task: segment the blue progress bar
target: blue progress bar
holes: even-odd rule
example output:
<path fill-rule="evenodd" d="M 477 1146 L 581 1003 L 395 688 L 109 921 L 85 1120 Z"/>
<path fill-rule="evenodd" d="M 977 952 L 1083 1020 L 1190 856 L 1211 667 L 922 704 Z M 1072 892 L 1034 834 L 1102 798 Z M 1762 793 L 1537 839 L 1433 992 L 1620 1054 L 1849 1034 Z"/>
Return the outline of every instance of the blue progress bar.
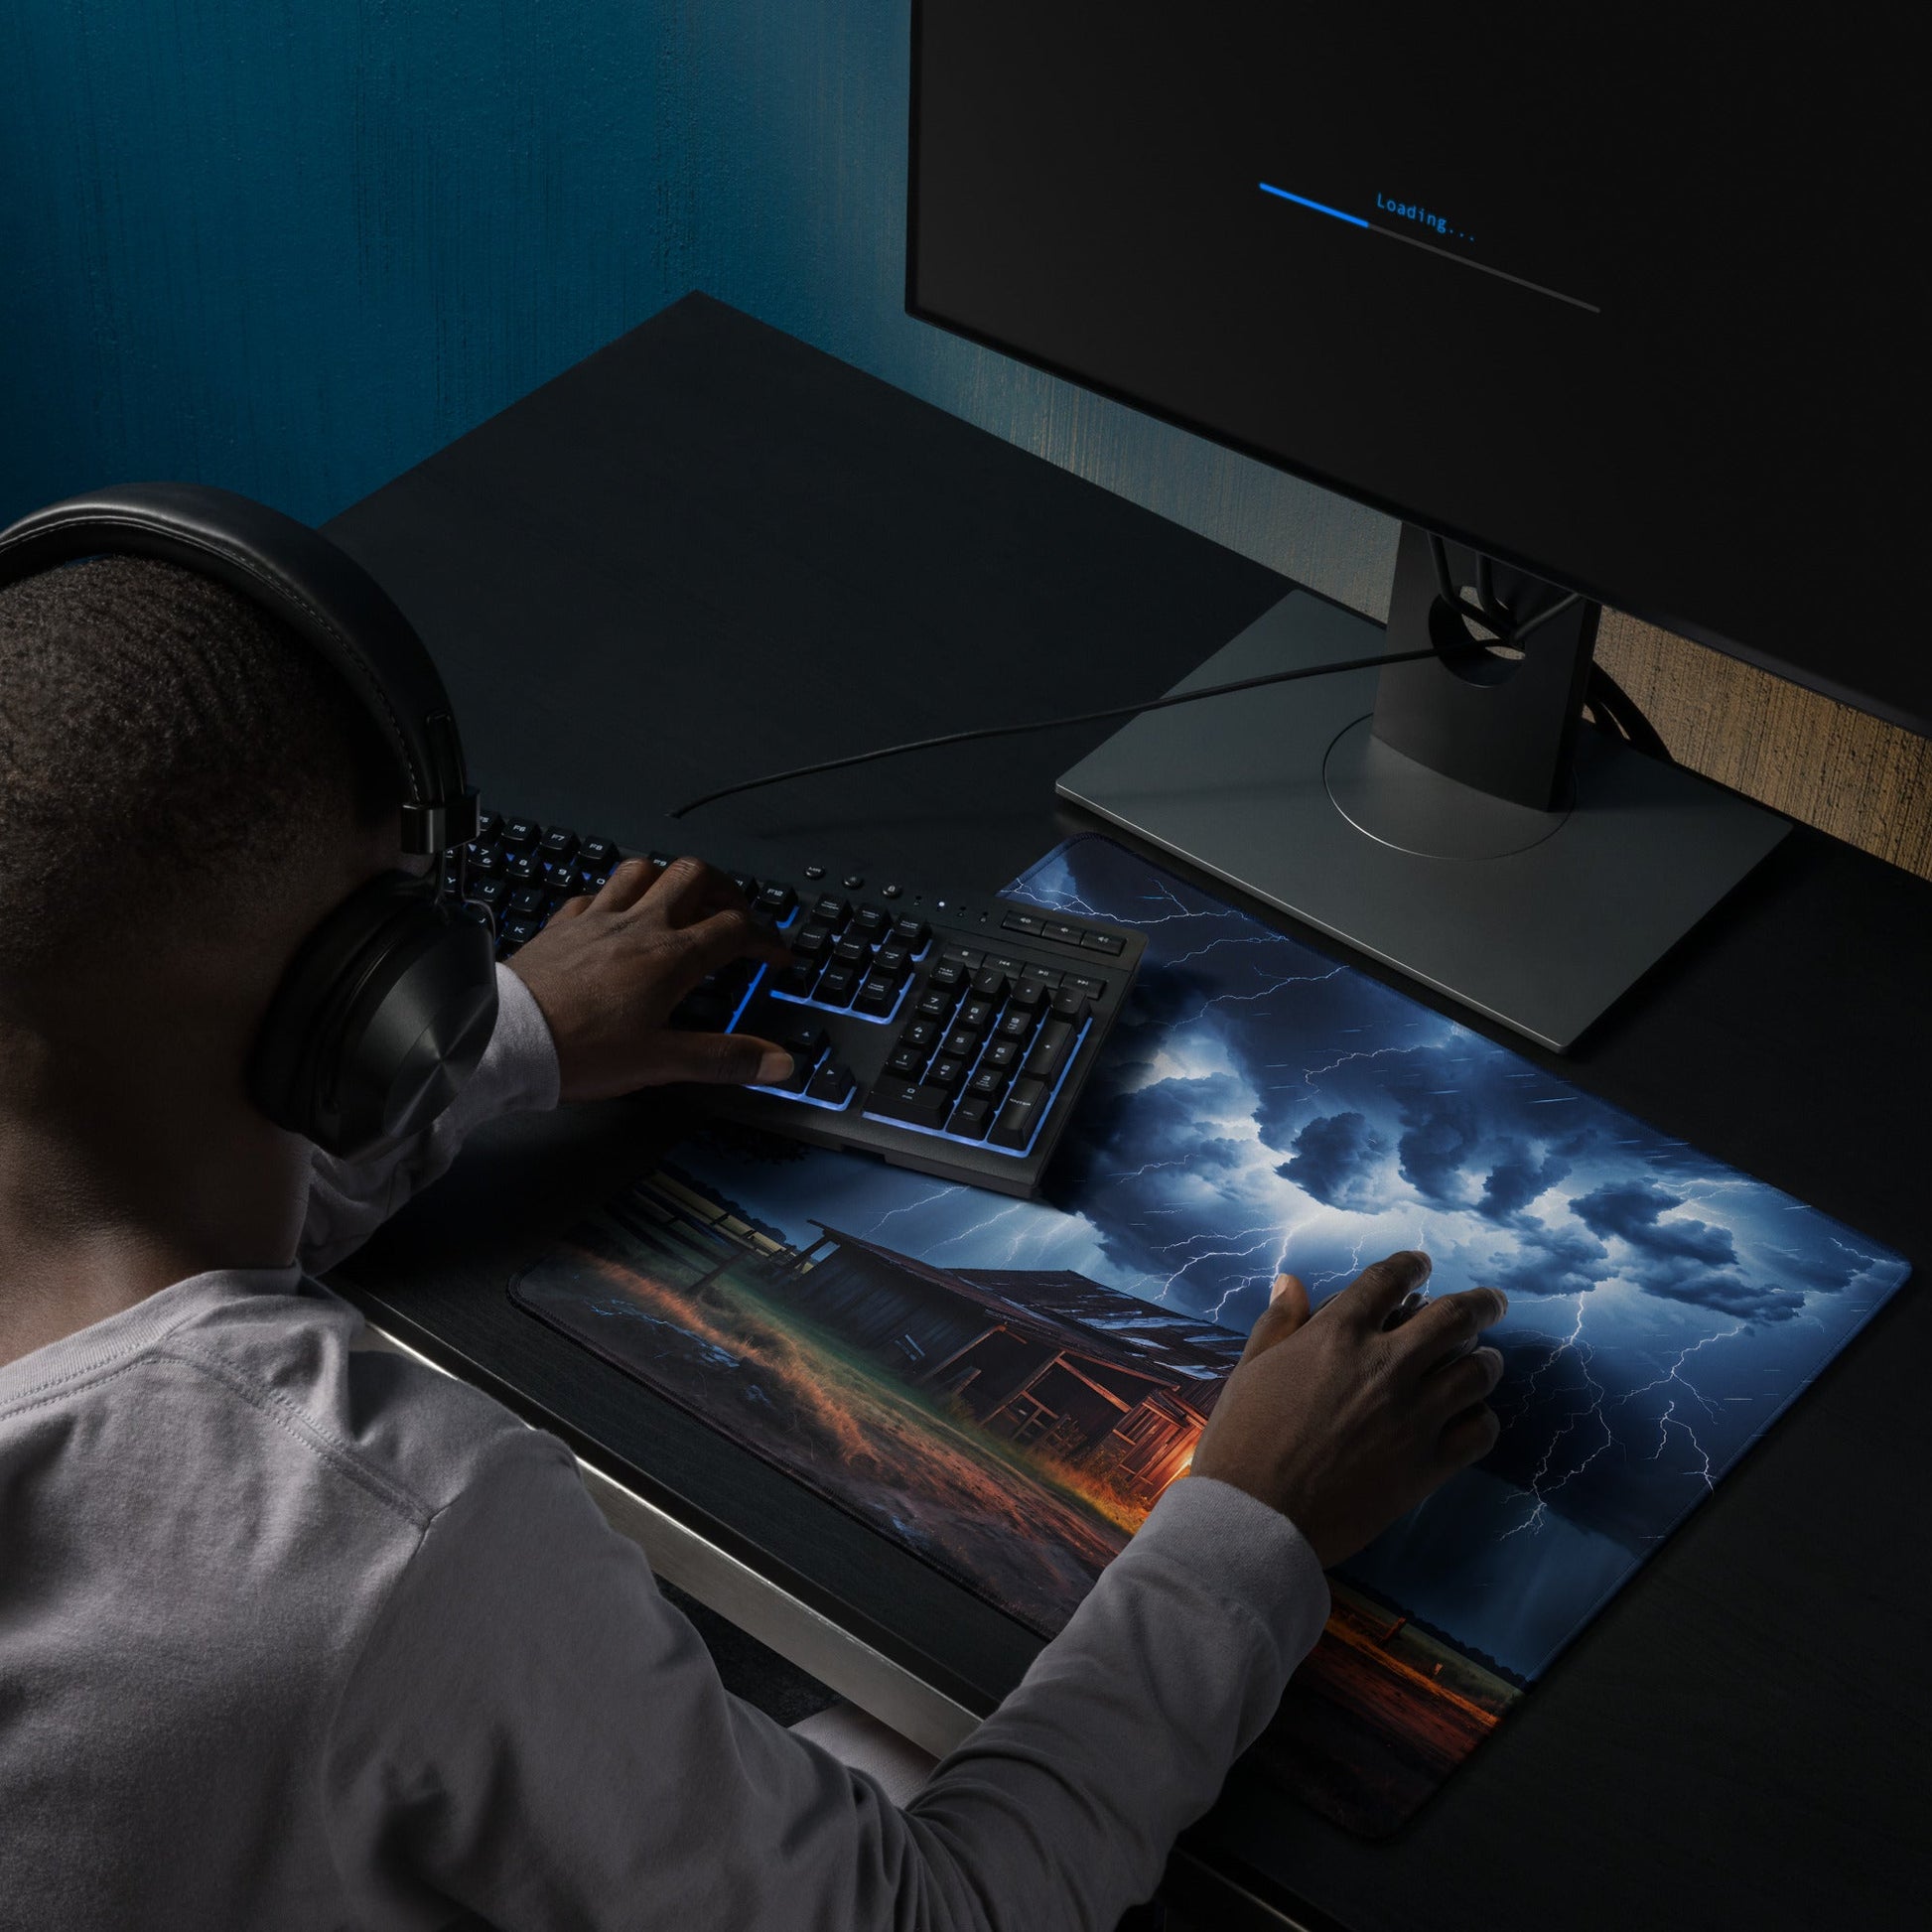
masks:
<path fill-rule="evenodd" d="M 1352 215 L 1263 182 L 1258 184 L 1261 191 L 1364 229 L 1371 225 L 1361 216 Z"/>

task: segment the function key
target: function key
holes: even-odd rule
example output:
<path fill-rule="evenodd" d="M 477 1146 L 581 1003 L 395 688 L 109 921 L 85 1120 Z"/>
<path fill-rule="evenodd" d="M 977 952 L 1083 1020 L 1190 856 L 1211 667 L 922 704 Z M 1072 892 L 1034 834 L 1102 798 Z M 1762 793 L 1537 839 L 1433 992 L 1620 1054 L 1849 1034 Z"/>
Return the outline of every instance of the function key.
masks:
<path fill-rule="evenodd" d="M 553 826 L 544 833 L 537 846 L 547 862 L 554 866 L 564 864 L 571 860 L 579 850 L 580 842 L 576 834 L 567 828 Z"/>
<path fill-rule="evenodd" d="M 844 875 L 841 882 L 845 890 L 849 892 L 856 892 L 863 889 L 865 882 L 863 875 L 853 874 Z"/>
<path fill-rule="evenodd" d="M 740 872 L 732 872 L 726 875 L 748 901 L 755 901 L 760 891 L 760 883 L 754 876 Z"/>
<path fill-rule="evenodd" d="M 797 894 L 788 884 L 772 883 L 762 887 L 757 897 L 757 906 L 780 922 L 788 918 L 797 906 Z"/>
<path fill-rule="evenodd" d="M 613 841 L 601 838 L 589 838 L 581 842 L 578 855 L 580 865 L 608 872 L 619 863 L 619 851 Z"/>
<path fill-rule="evenodd" d="M 917 954 L 924 948 L 930 937 L 930 929 L 924 922 L 908 917 L 903 917 L 895 922 L 892 935 L 895 941 L 905 948 L 909 954 Z"/>
<path fill-rule="evenodd" d="M 842 929 L 851 918 L 852 908 L 848 900 L 827 893 L 814 901 L 811 917 L 835 929 Z"/>
<path fill-rule="evenodd" d="M 1081 944 L 1084 934 L 1082 927 L 1062 921 L 1048 919 L 1041 922 L 1041 935 L 1056 943 L 1076 947 Z"/>
<path fill-rule="evenodd" d="M 1083 948 L 1108 955 L 1120 955 L 1124 949 L 1124 940 L 1115 934 L 1089 930 L 1084 933 L 1080 942 Z"/>
<path fill-rule="evenodd" d="M 1003 929 L 1034 936 L 1041 934 L 1044 922 L 1040 916 L 1016 911 L 1007 913 L 1002 920 Z"/>
<path fill-rule="evenodd" d="M 488 811 L 481 814 L 473 846 L 486 846 L 496 841 L 500 836 L 503 826 L 502 815 L 493 811 Z"/>
<path fill-rule="evenodd" d="M 511 819 L 502 826 L 501 841 L 510 851 L 520 853 L 531 851 L 537 846 L 542 836 L 543 829 L 537 822 L 524 819 Z"/>

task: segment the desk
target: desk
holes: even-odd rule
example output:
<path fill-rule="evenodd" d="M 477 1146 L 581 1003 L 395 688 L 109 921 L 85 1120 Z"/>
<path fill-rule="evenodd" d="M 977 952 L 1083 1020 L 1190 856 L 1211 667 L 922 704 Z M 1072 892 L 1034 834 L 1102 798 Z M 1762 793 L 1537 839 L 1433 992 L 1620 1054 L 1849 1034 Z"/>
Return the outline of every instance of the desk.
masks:
<path fill-rule="evenodd" d="M 444 666 L 478 775 L 492 799 L 638 847 L 666 841 L 660 813 L 720 780 L 893 739 L 1160 691 L 1287 591 L 1281 578 L 712 302 L 689 297 L 343 514 L 330 531 L 389 585 Z M 1171 1892 L 1208 1923 L 1454 1929 L 1917 1923 L 1932 1732 L 1932 1648 L 1920 1634 L 1932 1584 L 1923 1502 L 1932 1484 L 1932 1315 L 1918 1284 L 1907 1287 L 1402 1836 L 1358 1844 L 1242 1770 L 1175 1859 Z M 557 1432 L 690 1549 L 719 1557 L 761 1614 L 818 1619 L 813 1667 L 900 1681 L 927 1731 L 997 1701 L 1038 1646 L 1028 1633 L 508 1305 L 505 1280 L 674 1132 L 674 1105 L 658 1097 L 495 1128 L 345 1273 L 343 1284 L 388 1331 Z M 1585 1086 L 1925 1262 L 1932 1250 L 1927 1122 L 1932 889 L 1802 829 L 1561 1067 Z M 1053 806 L 1053 776 L 1105 734 L 1095 726 L 886 763 L 734 800 L 693 820 L 688 842 L 725 857 L 753 839 L 990 889 L 1071 828 Z"/>

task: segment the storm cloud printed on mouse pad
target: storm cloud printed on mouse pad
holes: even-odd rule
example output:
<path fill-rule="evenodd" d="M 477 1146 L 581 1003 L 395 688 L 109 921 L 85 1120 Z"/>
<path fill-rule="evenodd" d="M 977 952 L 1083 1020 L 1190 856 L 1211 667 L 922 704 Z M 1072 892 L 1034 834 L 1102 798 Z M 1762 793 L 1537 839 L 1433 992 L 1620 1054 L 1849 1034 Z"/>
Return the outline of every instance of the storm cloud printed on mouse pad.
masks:
<path fill-rule="evenodd" d="M 1009 1200 L 852 1157 L 727 1129 L 696 1136 L 596 1214 L 512 1287 L 517 1302 L 1043 1635 L 1057 1630 L 1167 1483 L 1185 1471 L 1201 1427 L 1278 1271 L 1299 1274 L 1318 1304 L 1382 1254 L 1420 1247 L 1434 1258 L 1431 1292 L 1499 1285 L 1511 1306 L 1488 1338 L 1504 1356 L 1496 1448 L 1333 1574 L 1334 1611 L 1258 1750 L 1272 1775 L 1350 1830 L 1379 1836 L 1413 1813 L 1909 1274 L 1903 1260 L 1820 1212 L 1575 1088 L 1515 1053 L 1094 836 L 1061 845 L 1009 888 L 1007 897 L 1147 932 L 1144 966 L 1036 1201 Z"/>

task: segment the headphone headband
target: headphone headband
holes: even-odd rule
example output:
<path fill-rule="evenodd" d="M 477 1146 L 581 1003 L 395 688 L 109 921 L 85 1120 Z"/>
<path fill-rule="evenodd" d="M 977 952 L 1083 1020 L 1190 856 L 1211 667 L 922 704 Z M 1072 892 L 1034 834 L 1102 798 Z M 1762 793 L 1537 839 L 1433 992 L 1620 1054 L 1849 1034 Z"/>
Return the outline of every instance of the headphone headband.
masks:
<path fill-rule="evenodd" d="M 54 503 L 0 532 L 0 588 L 68 562 L 102 554 L 149 556 L 223 581 L 309 641 L 354 691 L 394 752 L 406 790 L 401 810 L 403 850 L 412 854 L 434 854 L 475 837 L 478 821 L 477 793 L 469 784 L 452 706 L 434 662 L 402 612 L 359 564 L 310 526 L 231 491 L 190 483 L 147 483 L 106 488 Z"/>

